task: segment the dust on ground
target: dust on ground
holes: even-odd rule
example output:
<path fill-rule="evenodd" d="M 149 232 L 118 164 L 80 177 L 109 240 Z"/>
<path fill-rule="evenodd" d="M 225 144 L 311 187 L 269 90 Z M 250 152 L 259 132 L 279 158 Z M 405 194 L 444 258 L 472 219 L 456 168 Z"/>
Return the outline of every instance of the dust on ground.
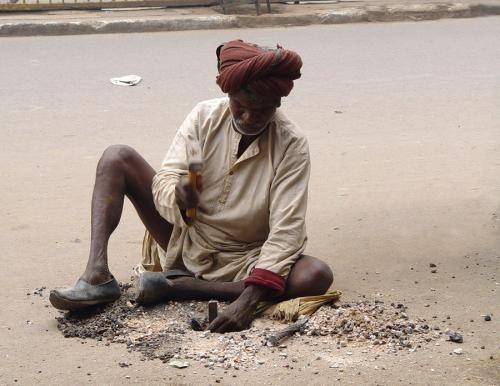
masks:
<path fill-rule="evenodd" d="M 98 306 L 84 311 L 67 313 L 57 318 L 59 330 L 68 338 L 73 337 L 103 341 L 107 344 L 126 344 L 128 352 L 139 351 L 145 360 L 157 359 L 175 366 L 188 366 L 190 361 L 196 361 L 211 369 L 218 367 L 228 370 L 255 369 L 267 363 L 292 369 L 299 353 L 318 359 L 323 358 L 330 362 L 330 367 L 341 370 L 344 365 L 383 355 L 422 350 L 433 341 L 449 338 L 449 331 L 442 331 L 438 324 L 431 325 L 423 318 L 411 317 L 405 305 L 400 303 L 387 304 L 380 300 L 363 300 L 352 302 L 340 301 L 321 307 L 299 331 L 275 347 L 270 344 L 269 338 L 289 324 L 262 317 L 255 320 L 251 329 L 240 332 L 221 334 L 193 330 L 193 319 L 206 326 L 207 302 L 190 301 L 182 302 L 171 302 L 147 308 L 135 305 L 133 301 L 134 293 L 132 284 L 122 284 L 122 297 L 111 305 Z M 224 309 L 225 304 L 221 303 L 220 311 Z M 127 366 L 126 362 L 119 365 Z"/>

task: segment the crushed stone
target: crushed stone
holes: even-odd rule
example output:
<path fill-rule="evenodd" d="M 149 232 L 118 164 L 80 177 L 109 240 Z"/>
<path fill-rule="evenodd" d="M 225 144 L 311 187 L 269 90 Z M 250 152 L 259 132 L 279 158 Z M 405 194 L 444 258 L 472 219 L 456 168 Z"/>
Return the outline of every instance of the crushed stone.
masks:
<path fill-rule="evenodd" d="M 210 369 L 217 367 L 235 370 L 260 367 L 279 360 L 284 367 L 292 367 L 296 359 L 293 346 L 299 345 L 310 350 L 312 356 L 318 344 L 334 349 L 349 351 L 350 356 L 355 348 L 363 353 L 378 352 L 395 353 L 402 350 L 410 352 L 423 348 L 428 343 L 444 335 L 437 326 L 430 326 L 424 318 L 411 319 L 407 313 L 407 309 L 402 303 L 389 305 L 379 300 L 366 300 L 350 302 L 340 302 L 322 307 L 312 316 L 303 328 L 278 347 L 270 347 L 269 338 L 286 327 L 285 323 L 265 318 L 257 318 L 250 329 L 240 332 L 221 334 L 193 330 L 193 319 L 207 326 L 207 302 L 192 301 L 172 302 L 147 308 L 133 304 L 133 284 L 121 284 L 122 297 L 112 304 L 97 306 L 90 309 L 67 313 L 57 317 L 59 331 L 67 338 L 93 339 L 110 343 L 125 344 L 129 352 L 136 351 L 142 353 L 145 359 L 158 359 L 167 364 L 173 361 L 195 361 Z M 221 313 L 227 304 L 219 303 Z"/>

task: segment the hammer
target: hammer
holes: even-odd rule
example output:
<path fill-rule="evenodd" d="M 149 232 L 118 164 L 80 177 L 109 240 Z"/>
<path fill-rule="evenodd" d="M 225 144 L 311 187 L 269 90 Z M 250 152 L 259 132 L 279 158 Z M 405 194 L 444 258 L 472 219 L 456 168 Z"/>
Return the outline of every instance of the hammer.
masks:
<path fill-rule="evenodd" d="M 186 152 L 188 167 L 188 173 L 189 183 L 193 190 L 197 189 L 200 182 L 201 172 L 203 164 L 202 159 L 200 146 L 197 140 L 190 135 L 186 136 Z M 192 208 L 187 208 L 186 212 L 186 216 L 193 221 L 196 219 L 196 208 L 194 207 Z"/>

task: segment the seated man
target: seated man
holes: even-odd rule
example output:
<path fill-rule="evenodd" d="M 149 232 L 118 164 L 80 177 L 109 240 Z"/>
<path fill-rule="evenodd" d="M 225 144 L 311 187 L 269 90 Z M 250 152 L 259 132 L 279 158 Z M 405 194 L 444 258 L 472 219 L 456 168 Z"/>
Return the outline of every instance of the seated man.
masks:
<path fill-rule="evenodd" d="M 305 221 L 310 163 L 307 141 L 294 124 L 279 111 L 281 97 L 287 96 L 293 88 L 293 80 L 300 78 L 301 58 L 297 53 L 281 48 L 269 49 L 238 41 L 232 41 L 217 48 L 218 70 L 217 83 L 229 97 L 200 102 L 191 112 L 178 131 L 158 173 L 133 149 L 120 145 L 107 148 L 98 164 L 92 203 L 92 218 L 90 254 L 85 271 L 74 287 L 51 291 L 50 302 L 58 309 L 71 310 L 116 300 L 120 295 L 119 286 L 108 269 L 107 246 L 109 238 L 119 222 L 125 195 L 131 200 L 147 230 L 146 239 L 154 240 L 158 253 L 142 264 L 143 271 L 138 280 L 137 303 L 148 304 L 174 299 L 216 299 L 233 301 L 209 326 L 211 331 L 224 332 L 249 328 L 257 303 L 263 300 L 280 299 L 323 294 L 333 282 L 332 271 L 325 263 L 314 257 L 303 255 L 306 243 Z M 193 186 L 188 177 L 189 147 L 193 144 L 198 147 L 202 161 L 200 184 Z M 187 208 L 197 208 L 195 220 L 187 216 Z"/>

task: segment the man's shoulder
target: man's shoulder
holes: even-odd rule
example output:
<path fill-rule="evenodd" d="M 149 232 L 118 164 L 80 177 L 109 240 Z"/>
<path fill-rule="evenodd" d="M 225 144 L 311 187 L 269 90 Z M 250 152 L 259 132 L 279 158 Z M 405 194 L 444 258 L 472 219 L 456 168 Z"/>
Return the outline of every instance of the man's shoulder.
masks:
<path fill-rule="evenodd" d="M 296 151 L 308 153 L 308 143 L 307 138 L 302 132 L 298 125 L 293 121 L 286 116 L 281 110 L 277 111 L 275 118 L 276 130 L 277 136 L 282 144 L 284 148 L 288 149 L 292 148 Z"/>
<path fill-rule="evenodd" d="M 220 98 L 216 98 L 202 101 L 197 104 L 194 109 L 200 114 L 205 115 L 205 116 L 219 113 L 225 111 L 228 107 L 229 103 L 229 99 L 226 97 L 222 97 Z"/>

